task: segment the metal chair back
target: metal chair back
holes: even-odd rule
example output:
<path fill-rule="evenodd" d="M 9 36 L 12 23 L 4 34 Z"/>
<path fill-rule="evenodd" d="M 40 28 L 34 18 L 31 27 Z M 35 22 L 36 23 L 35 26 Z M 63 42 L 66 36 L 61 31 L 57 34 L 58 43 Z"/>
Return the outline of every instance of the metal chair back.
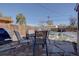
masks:
<path fill-rule="evenodd" d="M 20 43 L 21 38 L 22 39 L 19 32 L 18 31 L 14 31 L 15 34 L 19 43 Z"/>
<path fill-rule="evenodd" d="M 44 44 L 46 42 L 47 36 L 47 31 L 35 31 L 35 42 L 38 44 Z"/>
<path fill-rule="evenodd" d="M 46 39 L 47 41 L 47 35 L 48 31 L 35 31 L 35 38 L 33 46 L 33 55 L 35 55 L 35 49 L 36 45 L 42 45 L 43 49 L 45 46 L 46 50 L 46 54 L 48 57 L 48 49 Z"/>

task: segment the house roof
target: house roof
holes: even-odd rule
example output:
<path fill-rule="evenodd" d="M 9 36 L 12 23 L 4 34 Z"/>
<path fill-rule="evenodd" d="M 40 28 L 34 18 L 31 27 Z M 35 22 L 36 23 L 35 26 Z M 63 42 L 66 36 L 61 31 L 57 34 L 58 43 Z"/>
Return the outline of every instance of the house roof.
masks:
<path fill-rule="evenodd" d="M 12 23 L 14 21 L 9 17 L 0 17 L 0 23 Z"/>

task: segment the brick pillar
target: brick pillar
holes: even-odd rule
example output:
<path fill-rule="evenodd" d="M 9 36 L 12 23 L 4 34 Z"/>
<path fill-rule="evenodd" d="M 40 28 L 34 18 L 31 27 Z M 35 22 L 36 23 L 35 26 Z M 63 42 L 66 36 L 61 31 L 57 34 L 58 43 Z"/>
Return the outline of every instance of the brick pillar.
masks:
<path fill-rule="evenodd" d="M 18 28 L 20 35 L 23 36 L 21 37 L 26 36 L 26 28 L 24 24 L 20 25 L 19 26 L 19 30 Z"/>

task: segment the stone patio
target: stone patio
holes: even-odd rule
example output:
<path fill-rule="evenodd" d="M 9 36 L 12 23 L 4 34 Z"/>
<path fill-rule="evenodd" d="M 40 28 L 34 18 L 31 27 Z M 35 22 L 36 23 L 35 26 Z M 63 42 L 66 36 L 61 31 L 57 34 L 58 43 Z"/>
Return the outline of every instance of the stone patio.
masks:
<path fill-rule="evenodd" d="M 72 44 L 73 43 L 68 42 L 56 41 L 51 40 L 50 43 L 48 41 L 48 48 L 49 56 L 75 56 L 74 51 Z M 23 44 L 25 45 L 21 45 L 15 49 L 8 50 L 6 51 L 0 52 L 0 56 L 32 56 L 33 54 L 32 48 L 33 50 L 32 44 L 26 45 L 28 44 Z M 35 54 L 36 52 L 36 56 L 46 56 L 45 52 L 45 48 L 42 48 L 41 44 L 40 46 L 37 46 L 36 50 Z"/>

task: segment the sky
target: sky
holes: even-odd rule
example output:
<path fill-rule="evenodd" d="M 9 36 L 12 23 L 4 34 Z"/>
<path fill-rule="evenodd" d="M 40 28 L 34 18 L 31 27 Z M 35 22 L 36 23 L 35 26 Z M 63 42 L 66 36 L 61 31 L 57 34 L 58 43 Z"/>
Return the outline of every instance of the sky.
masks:
<path fill-rule="evenodd" d="M 72 17 L 77 17 L 77 14 L 75 10 L 74 9 L 76 4 L 74 3 L 68 3 L 70 4 L 66 3 L 47 3 L 49 4 L 42 3 L 40 4 L 36 3 L 38 4 L 31 3 L 33 4 L 29 3 L 22 3 L 12 4 L 14 3 L 10 4 L 12 3 L 8 4 L 9 3 L 5 4 L 0 4 L 0 13 L 1 13 L 5 16 L 11 16 L 14 22 L 15 25 L 16 21 L 16 16 L 18 13 L 22 13 L 26 18 L 26 20 L 27 24 L 32 25 L 37 25 L 41 22 L 46 22 L 48 20 L 48 16 L 50 16 L 50 20 L 54 21 L 53 22 L 53 24 L 57 25 L 60 24 L 64 24 L 68 25 L 69 23 L 69 19 Z"/>

